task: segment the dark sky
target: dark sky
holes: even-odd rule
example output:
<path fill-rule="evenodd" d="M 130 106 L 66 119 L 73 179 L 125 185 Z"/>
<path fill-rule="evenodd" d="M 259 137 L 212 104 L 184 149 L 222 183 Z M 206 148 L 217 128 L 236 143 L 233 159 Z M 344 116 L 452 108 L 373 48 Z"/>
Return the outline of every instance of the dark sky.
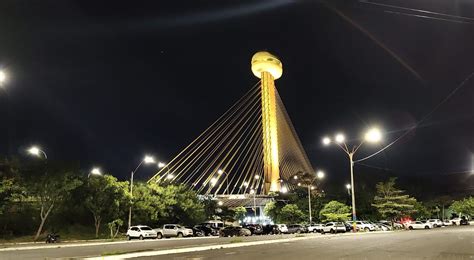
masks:
<path fill-rule="evenodd" d="M 342 152 L 335 148 L 323 148 L 320 141 L 322 136 L 342 130 L 353 139 L 359 138 L 369 125 L 378 124 L 386 130 L 385 144 L 392 141 L 433 109 L 474 70 L 474 4 L 467 0 L 373 1 L 379 3 L 416 8 L 458 16 L 473 17 L 466 19 L 428 14 L 422 14 L 446 20 L 409 16 L 420 13 L 355 1 L 331 1 L 331 5 L 361 27 L 366 34 L 319 1 L 112 1 L 100 4 L 95 1 L 53 0 L 1 0 L 0 5 L 0 67 L 9 72 L 9 81 L 1 95 L 2 137 L 0 153 L 24 156 L 24 149 L 33 143 L 42 146 L 51 158 L 62 160 L 79 160 L 85 170 L 97 164 L 119 178 L 126 178 L 145 153 L 154 154 L 159 160 L 168 161 L 190 142 L 251 87 L 257 80 L 250 71 L 250 58 L 258 50 L 268 50 L 281 58 L 284 68 L 284 76 L 275 83 L 279 91 L 313 165 L 325 169 L 334 181 L 346 182 L 348 178 L 347 160 Z M 468 190 L 474 186 L 473 177 L 465 173 L 473 168 L 474 138 L 474 78 L 445 103 L 421 126 L 381 154 L 363 163 L 393 170 L 391 174 L 402 176 L 418 175 L 443 182 L 452 178 L 463 184 L 459 189 Z M 143 169 L 136 175 L 143 179 L 150 177 L 156 169 Z M 376 151 L 378 147 L 367 146 L 358 154 L 359 158 Z M 373 171 L 365 166 L 357 165 L 356 172 Z M 388 48 L 394 55 L 376 43 L 374 38 Z M 421 78 L 417 78 L 406 66 L 410 66 Z"/>

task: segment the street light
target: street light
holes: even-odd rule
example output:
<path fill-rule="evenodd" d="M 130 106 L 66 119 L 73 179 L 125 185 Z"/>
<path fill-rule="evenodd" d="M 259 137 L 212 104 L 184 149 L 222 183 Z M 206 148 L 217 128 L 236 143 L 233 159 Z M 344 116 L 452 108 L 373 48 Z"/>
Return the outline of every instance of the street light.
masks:
<path fill-rule="evenodd" d="M 280 192 L 284 194 L 288 192 L 288 189 L 286 187 L 282 187 L 280 190 Z"/>
<path fill-rule="evenodd" d="M 215 186 L 217 182 L 217 178 L 213 177 L 214 178 L 211 178 L 210 182 L 212 187 L 214 187 Z"/>
<path fill-rule="evenodd" d="M 348 193 L 349 196 L 350 194 L 351 185 L 350 184 L 346 184 L 346 188 Z"/>
<path fill-rule="evenodd" d="M 43 150 L 36 146 L 34 146 L 30 147 L 27 151 L 29 151 L 27 152 L 35 156 L 40 157 L 42 153 L 42 155 L 43 155 L 45 159 L 47 159 L 47 155 L 46 154 Z"/>
<path fill-rule="evenodd" d="M 130 183 L 130 191 L 131 201 L 129 209 L 128 227 L 129 229 L 131 225 L 132 215 L 133 189 L 133 183 L 134 175 L 142 165 L 143 163 L 148 164 L 155 163 L 155 159 L 151 156 L 147 155 L 146 154 L 144 158 L 143 158 L 135 169 L 135 170 L 131 172 Z"/>
<path fill-rule="evenodd" d="M 355 194 L 354 187 L 354 182 L 353 169 L 354 163 L 353 159 L 354 155 L 357 151 L 364 143 L 366 141 L 370 143 L 375 143 L 381 141 L 382 137 L 382 132 L 377 128 L 375 127 L 370 129 L 365 133 L 364 138 L 360 143 L 360 144 L 349 149 L 345 141 L 345 136 L 341 133 L 336 134 L 335 139 L 335 143 L 348 155 L 350 163 L 350 167 L 351 181 L 350 185 L 352 201 L 352 213 L 353 227 L 355 232 L 356 226 L 355 228 L 356 214 Z M 328 137 L 324 137 L 322 141 L 324 145 L 328 145 L 332 142 Z"/>
<path fill-rule="evenodd" d="M 227 189 L 226 187 L 227 195 L 229 195 L 229 184 L 228 177 L 228 173 L 221 169 L 220 169 L 216 172 L 220 175 L 225 174 L 225 178 Z"/>
<path fill-rule="evenodd" d="M 251 189 L 250 192 L 251 195 L 252 193 L 253 197 L 253 206 L 255 220 L 257 218 L 256 209 L 256 191 L 255 189 Z"/>
<path fill-rule="evenodd" d="M 325 173 L 324 172 L 320 170 L 320 171 L 317 172 L 317 178 L 319 179 L 323 179 L 325 177 Z"/>
<path fill-rule="evenodd" d="M 6 73 L 2 70 L 0 70 L 0 86 L 2 86 L 5 81 L 6 83 L 7 77 Z"/>
<path fill-rule="evenodd" d="M 102 175 L 102 174 L 99 168 L 93 168 L 89 173 L 87 177 L 89 178 L 91 175 Z"/>

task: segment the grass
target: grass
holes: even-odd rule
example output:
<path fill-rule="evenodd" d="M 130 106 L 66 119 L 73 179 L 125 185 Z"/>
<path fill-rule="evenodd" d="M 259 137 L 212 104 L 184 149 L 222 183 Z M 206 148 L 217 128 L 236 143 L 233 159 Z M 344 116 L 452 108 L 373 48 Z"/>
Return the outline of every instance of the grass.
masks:
<path fill-rule="evenodd" d="M 306 236 L 302 234 L 299 234 L 295 235 L 295 237 L 304 237 Z"/>
<path fill-rule="evenodd" d="M 239 243 L 243 242 L 243 239 L 241 238 L 232 238 L 234 239 L 230 240 L 230 243 Z"/>
<path fill-rule="evenodd" d="M 133 253 L 149 251 L 148 249 L 142 249 L 140 250 L 123 251 L 116 250 L 118 251 L 106 251 L 101 253 L 101 256 L 106 256 L 119 255 L 129 253 Z"/>

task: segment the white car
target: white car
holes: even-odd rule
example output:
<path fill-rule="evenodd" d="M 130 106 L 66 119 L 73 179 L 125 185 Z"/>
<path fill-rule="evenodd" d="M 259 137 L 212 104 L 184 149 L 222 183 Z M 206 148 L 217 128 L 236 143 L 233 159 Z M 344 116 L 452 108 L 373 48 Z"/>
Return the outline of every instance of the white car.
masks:
<path fill-rule="evenodd" d="M 276 224 L 276 225 L 278 228 L 279 232 L 284 233 L 288 233 L 288 226 L 287 228 L 286 224 Z"/>
<path fill-rule="evenodd" d="M 446 226 L 450 226 L 454 224 L 449 220 L 445 220 L 444 222 L 443 220 L 443 225 Z"/>
<path fill-rule="evenodd" d="M 157 237 L 157 232 L 148 226 L 140 225 L 136 226 L 131 226 L 128 230 L 126 234 L 128 240 L 130 240 L 133 238 L 137 238 L 141 240 L 145 239 L 146 238 L 151 238 L 156 239 Z"/>
<path fill-rule="evenodd" d="M 411 230 L 418 229 L 430 229 L 430 224 L 425 222 L 424 224 L 422 221 L 413 221 L 409 223 L 407 223 L 407 228 Z"/>
<path fill-rule="evenodd" d="M 443 222 L 439 219 L 429 219 L 428 222 L 432 223 L 432 224 L 434 228 L 438 227 L 442 227 L 443 226 Z"/>
<path fill-rule="evenodd" d="M 320 232 L 323 226 L 323 224 L 311 224 L 313 225 L 309 225 L 307 228 L 309 233 L 313 232 L 315 233 Z"/>
<path fill-rule="evenodd" d="M 431 230 L 432 227 L 433 229 L 434 227 L 434 223 L 430 222 L 427 220 L 422 220 L 420 221 L 424 224 L 427 224 Z"/>
<path fill-rule="evenodd" d="M 329 233 L 333 233 L 333 234 L 341 232 L 344 233 L 346 232 L 346 228 L 344 223 L 340 222 L 329 222 L 321 228 L 321 234 Z"/>
<path fill-rule="evenodd" d="M 356 226 L 357 230 L 364 231 L 375 231 L 376 229 L 373 225 L 366 221 L 356 221 Z"/>

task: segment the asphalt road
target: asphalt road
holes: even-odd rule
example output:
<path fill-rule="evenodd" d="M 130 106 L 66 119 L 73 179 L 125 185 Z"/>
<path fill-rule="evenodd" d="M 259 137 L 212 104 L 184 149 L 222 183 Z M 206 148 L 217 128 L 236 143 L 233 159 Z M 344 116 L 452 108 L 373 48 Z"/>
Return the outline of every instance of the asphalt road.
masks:
<path fill-rule="evenodd" d="M 449 227 L 430 230 L 423 230 L 392 232 L 373 232 L 366 234 L 343 234 L 335 235 L 305 234 L 304 240 L 292 241 L 263 245 L 257 245 L 186 253 L 144 257 L 133 259 L 207 259 L 269 259 L 273 260 L 304 259 L 439 259 L 474 259 L 474 225 L 464 227 Z M 223 238 L 171 239 L 140 241 L 124 241 L 112 243 L 58 244 L 53 248 L 44 248 L 42 245 L 38 248 L 27 249 L 27 246 L 20 246 L 21 251 L 13 248 L 0 249 L 0 259 L 22 259 L 81 258 L 97 256 L 106 253 L 119 253 L 167 250 L 203 246 L 227 245 L 231 243 L 237 246 L 240 242 L 255 241 L 267 241 L 275 239 L 296 237 L 294 235 L 287 235 L 283 236 L 256 236 L 241 238 Z M 115 255 L 120 259 L 125 255 Z"/>
<path fill-rule="evenodd" d="M 281 260 L 296 259 L 300 260 L 309 259 L 474 259 L 474 226 L 467 226 L 463 227 L 449 227 L 430 230 L 420 230 L 384 233 L 376 233 L 347 236 L 335 235 L 325 235 L 312 239 L 265 245 L 213 250 L 190 253 L 174 254 L 156 257 L 142 257 L 133 259 L 170 259 L 175 260 L 194 259 L 205 260 L 238 259 Z"/>

